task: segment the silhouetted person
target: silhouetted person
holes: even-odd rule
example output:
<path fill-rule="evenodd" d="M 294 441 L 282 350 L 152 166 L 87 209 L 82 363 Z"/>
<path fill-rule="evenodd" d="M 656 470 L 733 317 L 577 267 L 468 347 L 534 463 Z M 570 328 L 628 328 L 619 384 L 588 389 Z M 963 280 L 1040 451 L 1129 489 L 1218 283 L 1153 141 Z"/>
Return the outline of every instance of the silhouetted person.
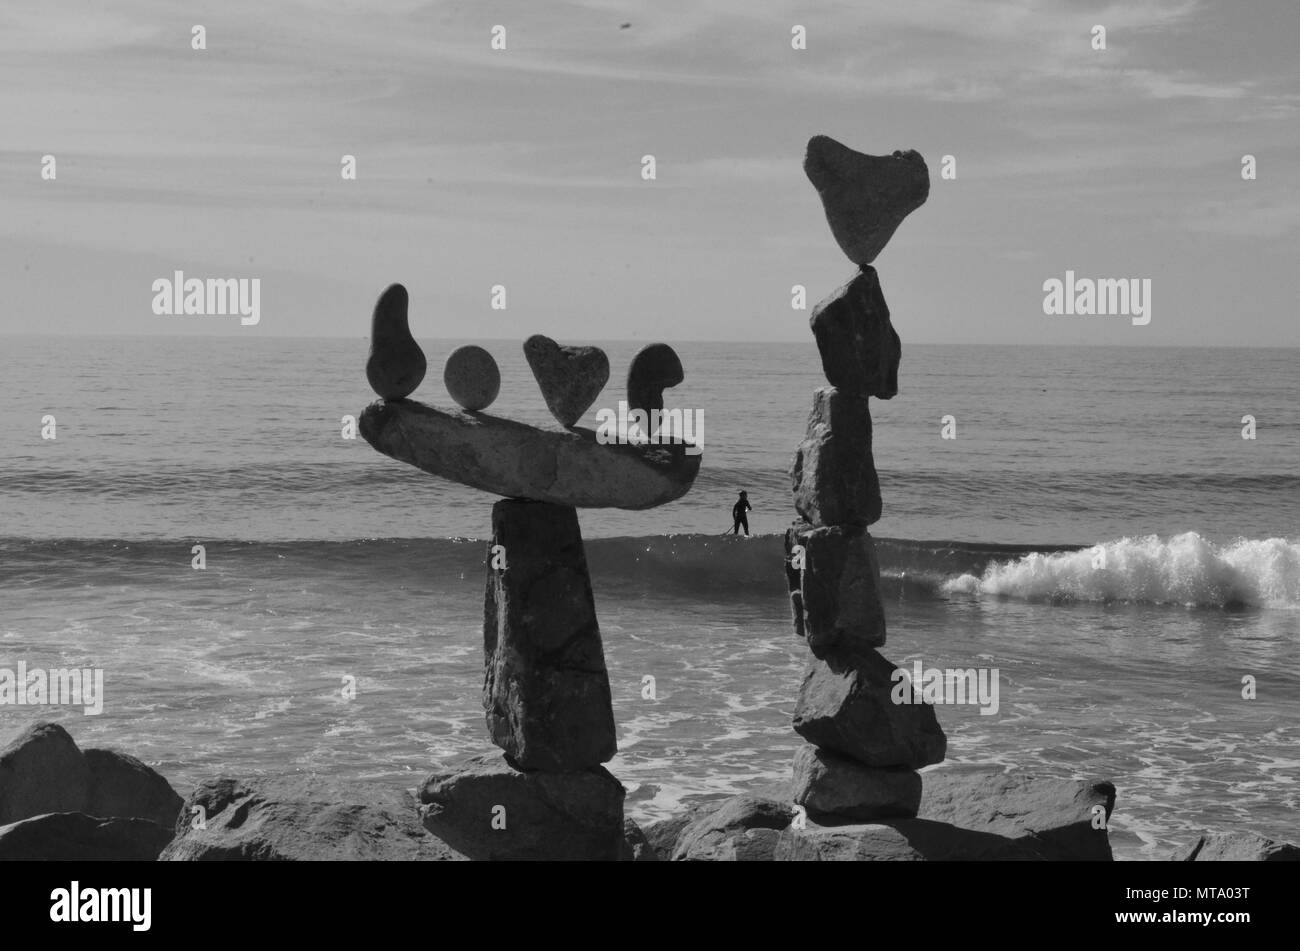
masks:
<path fill-rule="evenodd" d="M 744 491 L 740 491 L 738 500 L 733 507 L 732 513 L 734 522 L 733 533 L 738 535 L 743 526 L 746 537 L 749 535 L 749 531 L 746 512 L 752 508 L 747 498 L 747 493 Z"/>

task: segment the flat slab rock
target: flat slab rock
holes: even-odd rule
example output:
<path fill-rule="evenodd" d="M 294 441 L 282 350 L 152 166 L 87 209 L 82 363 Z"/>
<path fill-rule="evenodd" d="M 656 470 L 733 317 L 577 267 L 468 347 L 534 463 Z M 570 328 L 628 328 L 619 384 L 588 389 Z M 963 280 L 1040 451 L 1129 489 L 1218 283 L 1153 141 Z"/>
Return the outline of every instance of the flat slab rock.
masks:
<path fill-rule="evenodd" d="M 886 768 L 868 767 L 848 758 L 806 744 L 795 753 L 793 770 L 794 802 L 805 807 L 810 816 L 822 815 L 859 821 L 916 817 L 922 794 L 922 778 L 920 772 L 900 767 Z"/>
<path fill-rule="evenodd" d="M 159 858 L 165 861 L 454 861 L 466 858 L 421 826 L 416 803 L 407 791 L 366 783 L 340 783 L 318 775 L 250 780 L 220 778 L 203 783 L 189 796 L 174 839 Z M 196 828 L 195 819 L 201 816 L 206 828 Z"/>
<path fill-rule="evenodd" d="M 174 829 L 146 819 L 123 817 L 99 817 L 68 811 L 32 817 L 0 827 L 0 861 L 155 861 L 174 835 Z"/>
<path fill-rule="evenodd" d="M 425 827 L 463 854 L 475 860 L 513 860 L 517 861 L 576 860 L 618 861 L 628 856 L 623 809 L 625 789 L 604 767 L 572 772 L 523 771 L 513 767 L 501 754 L 479 755 L 455 766 L 438 768 L 426 779 L 419 792 L 420 811 Z"/>
<path fill-rule="evenodd" d="M 1175 861 L 1300 861 L 1300 848 L 1292 844 L 1280 842 L 1255 833 L 1239 832 L 1231 833 L 1204 834 L 1188 845 L 1175 851 L 1169 859 Z"/>
<path fill-rule="evenodd" d="M 1109 816 L 1116 798 L 1111 783 L 1038 776 L 983 767 L 948 766 L 922 773 L 922 791 L 917 817 L 858 821 L 808 814 L 795 821 L 796 812 L 784 793 L 798 789 L 787 785 L 763 795 L 745 795 L 698 804 L 680 815 L 648 824 L 643 832 L 661 859 L 712 861 L 964 861 L 987 860 L 1048 861 L 1112 861 L 1107 830 L 1093 828 L 1095 806 Z"/>
<path fill-rule="evenodd" d="M 378 401 L 365 408 L 358 423 L 363 437 L 379 452 L 438 476 L 508 498 L 528 499 L 578 507 L 608 507 L 639 511 L 664 504 L 687 494 L 699 470 L 703 453 L 688 454 L 682 444 L 652 445 L 599 444 L 594 430 L 584 428 L 544 429 L 509 419 L 483 414 L 448 411 L 410 400 Z"/>

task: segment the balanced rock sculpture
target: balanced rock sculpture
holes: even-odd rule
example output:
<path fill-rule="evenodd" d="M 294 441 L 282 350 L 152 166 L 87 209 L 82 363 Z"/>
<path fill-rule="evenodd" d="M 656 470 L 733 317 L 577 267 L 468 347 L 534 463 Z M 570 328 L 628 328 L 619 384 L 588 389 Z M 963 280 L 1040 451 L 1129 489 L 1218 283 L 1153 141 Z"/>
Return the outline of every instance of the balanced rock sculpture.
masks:
<path fill-rule="evenodd" d="M 480 412 L 500 388 L 496 364 L 485 351 L 453 354 L 444 376 L 449 390 L 466 412 L 442 409 L 404 399 L 403 387 L 374 386 L 381 397 L 361 413 L 359 431 L 376 450 L 435 475 L 503 497 L 492 508 L 492 537 L 487 547 L 484 622 L 485 671 L 483 701 L 490 738 L 504 753 L 478 756 L 455 766 L 435 770 L 419 790 L 424 827 L 470 859 L 556 860 L 571 859 L 613 860 L 625 855 L 624 787 L 602 766 L 616 754 L 615 726 L 602 642 L 576 509 L 582 507 L 651 508 L 687 493 L 699 469 L 701 453 L 683 443 L 602 444 L 594 431 L 575 426 L 598 396 L 610 374 L 606 355 L 595 347 L 563 347 L 538 334 L 523 346 L 547 405 L 563 428 L 542 428 Z M 682 381 L 680 360 L 667 344 L 656 344 L 646 387 L 662 400 L 662 388 Z M 405 312 L 406 292 L 397 284 L 382 297 L 378 310 Z M 384 366 L 400 366 L 402 354 L 385 343 Z"/>
<path fill-rule="evenodd" d="M 810 322 L 829 386 L 816 391 L 805 438 L 798 448 L 791 470 L 793 499 L 799 518 L 786 533 L 786 568 L 796 635 L 804 638 L 812 654 L 795 706 L 793 728 L 812 745 L 795 754 L 794 799 L 812 814 L 859 820 L 915 816 L 921 800 L 920 768 L 944 760 L 947 740 L 931 707 L 914 694 L 910 703 L 896 703 L 895 665 L 878 653 L 886 641 L 886 618 L 879 590 L 879 567 L 869 526 L 881 518 L 880 488 L 873 458 L 869 398 L 889 399 L 896 395 L 901 348 L 874 268 L 870 266 L 904 217 L 926 200 L 929 184 L 925 160 L 912 151 L 879 157 L 860 154 L 823 135 L 809 141 L 804 169 L 821 197 L 835 239 L 860 270 L 844 285 L 814 307 Z"/>

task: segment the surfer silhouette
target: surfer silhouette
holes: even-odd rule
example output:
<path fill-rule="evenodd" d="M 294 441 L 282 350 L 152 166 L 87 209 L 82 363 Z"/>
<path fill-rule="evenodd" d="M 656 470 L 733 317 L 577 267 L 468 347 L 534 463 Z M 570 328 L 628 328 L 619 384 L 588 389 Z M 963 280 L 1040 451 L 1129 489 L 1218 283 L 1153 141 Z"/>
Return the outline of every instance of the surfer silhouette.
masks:
<path fill-rule="evenodd" d="M 733 527 L 733 533 L 738 535 L 742 526 L 747 537 L 749 534 L 749 530 L 746 512 L 752 508 L 747 498 L 747 493 L 744 491 L 740 491 L 738 501 L 734 504 L 732 512 L 734 524 Z"/>

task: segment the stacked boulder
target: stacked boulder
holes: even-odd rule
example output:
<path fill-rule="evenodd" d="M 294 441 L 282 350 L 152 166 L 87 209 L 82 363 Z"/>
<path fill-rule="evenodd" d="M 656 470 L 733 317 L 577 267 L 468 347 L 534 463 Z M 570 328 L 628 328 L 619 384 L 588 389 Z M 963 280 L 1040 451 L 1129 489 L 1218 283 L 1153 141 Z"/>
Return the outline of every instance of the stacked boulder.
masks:
<path fill-rule="evenodd" d="M 485 660 L 483 702 L 489 735 L 504 754 L 484 754 L 433 772 L 418 790 L 423 827 L 460 855 L 475 860 L 606 860 L 654 858 L 637 828 L 624 821 L 624 787 L 604 766 L 617 752 L 611 693 L 577 512 L 577 507 L 651 508 L 687 493 L 700 467 L 700 454 L 683 443 L 603 443 L 594 431 L 576 426 L 609 380 L 609 361 L 600 348 L 565 346 L 538 334 L 525 341 L 524 353 L 546 403 L 561 428 L 539 427 L 484 413 L 499 391 L 500 380 L 494 359 L 480 348 L 462 348 L 449 356 L 443 382 L 462 411 L 442 409 L 406 399 L 422 379 L 427 360 L 408 331 L 406 289 L 393 284 L 375 306 L 368 378 L 381 399 L 362 412 L 359 431 L 376 450 L 434 475 L 503 497 L 492 507 L 492 536 L 488 545 L 483 633 Z M 668 344 L 651 344 L 634 357 L 627 376 L 627 405 L 643 412 L 663 408 L 663 390 L 684 381 L 680 360 Z"/>
<path fill-rule="evenodd" d="M 881 518 L 881 496 L 873 455 L 869 398 L 889 399 L 896 395 L 900 345 L 872 262 L 904 216 L 924 202 L 930 185 L 924 160 L 914 151 L 879 157 L 860 154 L 825 136 L 810 140 L 803 167 L 822 198 L 834 236 L 859 269 L 850 281 L 815 306 L 810 321 L 829 386 L 816 390 L 805 438 L 798 448 L 791 470 L 794 501 L 799 517 L 785 534 L 786 568 L 796 635 L 804 638 L 812 654 L 796 703 L 793 728 L 810 744 L 797 752 L 794 767 L 794 801 L 813 815 L 865 820 L 916 816 L 921 800 L 920 768 L 943 761 L 947 743 L 932 706 L 922 703 L 904 674 L 878 652 L 886 640 L 886 620 L 879 589 L 879 567 L 869 526 Z"/>

